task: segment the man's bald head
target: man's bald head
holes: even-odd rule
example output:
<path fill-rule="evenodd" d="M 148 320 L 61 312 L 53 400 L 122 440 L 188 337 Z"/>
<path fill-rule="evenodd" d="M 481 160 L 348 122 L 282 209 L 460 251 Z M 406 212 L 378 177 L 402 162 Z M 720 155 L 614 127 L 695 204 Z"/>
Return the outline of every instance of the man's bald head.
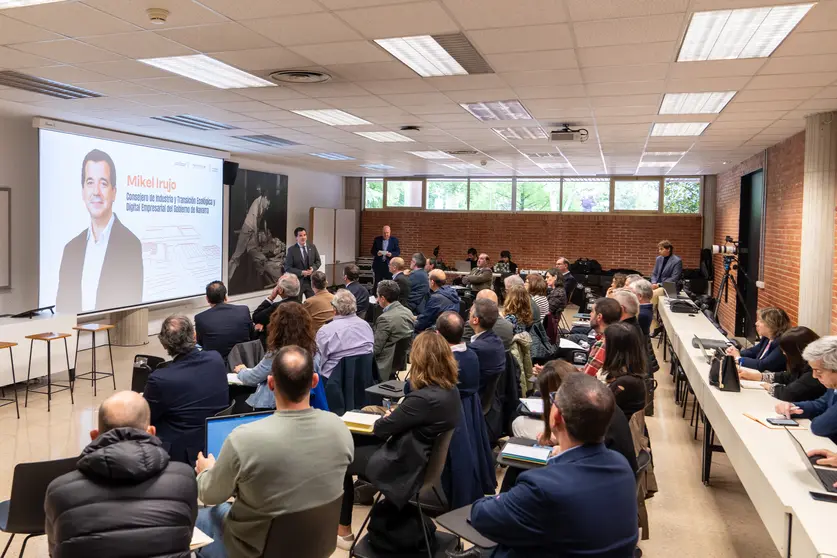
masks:
<path fill-rule="evenodd" d="M 98 434 L 100 435 L 116 428 L 127 427 L 145 431 L 149 428 L 151 415 L 149 405 L 141 395 L 132 391 L 122 391 L 116 393 L 105 400 L 100 406 L 98 416 Z"/>
<path fill-rule="evenodd" d="M 446 273 L 442 270 L 436 269 L 430 271 L 428 276 L 431 282 L 431 289 L 436 290 L 441 287 L 445 285 L 446 281 Z M 435 285 L 435 289 L 433 288 Z"/>
<path fill-rule="evenodd" d="M 498 299 L 497 295 L 493 290 L 489 289 L 484 289 L 479 291 L 476 297 L 476 300 L 485 299 L 491 300 L 496 304 L 498 303 Z"/>

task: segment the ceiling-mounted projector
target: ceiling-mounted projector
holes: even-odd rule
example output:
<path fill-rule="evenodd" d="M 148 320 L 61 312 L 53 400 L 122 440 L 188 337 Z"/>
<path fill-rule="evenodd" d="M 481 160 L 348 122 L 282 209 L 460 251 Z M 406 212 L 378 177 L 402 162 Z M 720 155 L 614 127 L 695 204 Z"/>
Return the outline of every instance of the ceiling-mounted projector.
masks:
<path fill-rule="evenodd" d="M 568 124 L 564 124 L 562 129 L 553 131 L 550 132 L 550 140 L 553 142 L 585 142 L 588 137 L 588 131 L 585 129 L 572 129 Z"/>

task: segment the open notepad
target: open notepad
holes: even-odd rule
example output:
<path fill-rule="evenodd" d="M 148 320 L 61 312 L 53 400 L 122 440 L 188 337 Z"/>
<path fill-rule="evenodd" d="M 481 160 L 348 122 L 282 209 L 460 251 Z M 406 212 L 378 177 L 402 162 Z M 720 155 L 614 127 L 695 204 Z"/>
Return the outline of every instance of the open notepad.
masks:
<path fill-rule="evenodd" d="M 511 443 L 507 443 L 501 453 L 504 458 L 514 460 L 545 465 L 552 451 L 552 447 L 528 446 Z"/>
<path fill-rule="evenodd" d="M 740 385 L 741 389 L 763 389 L 760 381 L 740 379 Z"/>
<path fill-rule="evenodd" d="M 237 373 L 228 373 L 227 376 L 228 381 L 228 385 L 243 385 L 243 383 L 239 378 Z"/>
<path fill-rule="evenodd" d="M 346 424 L 350 431 L 369 434 L 373 432 L 375 422 L 381 418 L 381 415 L 349 411 L 341 417 Z"/>
<path fill-rule="evenodd" d="M 535 414 L 543 415 L 544 409 L 543 400 L 540 398 L 523 398 L 519 401 L 529 410 L 530 413 Z"/>
<path fill-rule="evenodd" d="M 193 551 L 210 544 L 215 541 L 213 539 L 196 527 L 193 527 L 193 533 L 192 538 L 190 544 L 190 550 Z"/>

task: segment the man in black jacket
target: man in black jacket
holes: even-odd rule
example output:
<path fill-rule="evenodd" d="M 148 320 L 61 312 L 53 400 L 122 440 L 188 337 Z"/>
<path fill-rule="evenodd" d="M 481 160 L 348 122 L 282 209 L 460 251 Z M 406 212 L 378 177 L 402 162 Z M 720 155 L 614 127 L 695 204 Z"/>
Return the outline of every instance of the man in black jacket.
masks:
<path fill-rule="evenodd" d="M 557 269 L 561 272 L 564 283 L 564 286 L 567 297 L 567 302 L 572 303 L 571 297 L 577 286 L 578 282 L 569 270 L 570 261 L 564 257 L 559 257 L 556 263 Z"/>
<path fill-rule="evenodd" d="M 307 297 L 315 296 L 311 285 L 311 275 L 321 267 L 321 261 L 319 253 L 316 247 L 311 243 L 307 242 L 307 231 L 302 227 L 297 227 L 294 232 L 297 243 L 287 248 L 284 267 L 286 272 L 293 274 L 299 279 L 301 291 Z"/>
<path fill-rule="evenodd" d="M 355 296 L 357 309 L 357 316 L 365 319 L 369 305 L 370 294 L 367 288 L 359 283 L 360 270 L 358 266 L 354 264 L 349 264 L 344 267 L 344 274 L 343 278 L 346 289 L 350 291 Z"/>
<path fill-rule="evenodd" d="M 45 529 L 48 539 L 49 555 L 53 558 L 82 558 L 126 555 L 130 551 L 133 556 L 155 556 L 188 557 L 190 543 L 197 513 L 197 487 L 194 473 L 189 465 L 171 461 L 150 423 L 150 410 L 142 395 L 124 390 L 113 395 L 103 402 L 98 412 L 98 428 L 90 432 L 92 441 L 82 452 L 76 470 L 54 479 L 47 489 L 44 505 L 46 517 Z"/>
<path fill-rule="evenodd" d="M 424 311 L 429 295 L 429 282 L 428 275 L 424 268 L 427 260 L 422 253 L 415 253 L 412 257 L 410 266 L 411 270 L 409 277 L 411 288 L 409 299 L 409 307 L 415 315 L 419 315 Z"/>
<path fill-rule="evenodd" d="M 398 301 L 406 308 L 410 308 L 409 302 L 411 290 L 411 284 L 410 279 L 404 272 L 406 268 L 403 258 L 395 257 L 390 260 L 389 269 L 392 275 L 392 280 L 398 284 L 400 292 Z"/>
<path fill-rule="evenodd" d="M 215 350 L 226 360 L 229 353 L 236 344 L 249 341 L 254 337 L 255 331 L 248 307 L 243 305 L 233 305 L 227 303 L 227 290 L 222 281 L 213 281 L 206 286 L 206 299 L 211 307 L 195 316 L 195 326 L 198 344 L 205 350 Z"/>
<path fill-rule="evenodd" d="M 280 277 L 271 293 L 254 311 L 252 315 L 252 320 L 263 344 L 266 344 L 267 335 L 269 322 L 273 313 L 280 304 L 290 301 L 296 301 L 300 291 L 300 284 L 298 278 L 294 275 L 290 273 L 286 273 Z"/>

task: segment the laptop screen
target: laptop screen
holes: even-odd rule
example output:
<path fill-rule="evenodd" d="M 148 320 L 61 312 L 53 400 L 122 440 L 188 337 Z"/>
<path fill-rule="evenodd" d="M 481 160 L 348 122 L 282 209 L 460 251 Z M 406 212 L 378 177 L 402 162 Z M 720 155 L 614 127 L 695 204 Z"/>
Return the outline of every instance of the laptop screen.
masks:
<path fill-rule="evenodd" d="M 236 427 L 259 420 L 274 414 L 273 411 L 260 412 L 227 416 L 215 417 L 209 417 L 206 419 L 205 440 L 205 455 L 211 454 L 217 458 L 224 442 L 226 438 Z"/>
<path fill-rule="evenodd" d="M 676 299 L 678 294 L 676 284 L 675 282 L 664 282 L 663 287 L 665 291 L 668 298 Z"/>

